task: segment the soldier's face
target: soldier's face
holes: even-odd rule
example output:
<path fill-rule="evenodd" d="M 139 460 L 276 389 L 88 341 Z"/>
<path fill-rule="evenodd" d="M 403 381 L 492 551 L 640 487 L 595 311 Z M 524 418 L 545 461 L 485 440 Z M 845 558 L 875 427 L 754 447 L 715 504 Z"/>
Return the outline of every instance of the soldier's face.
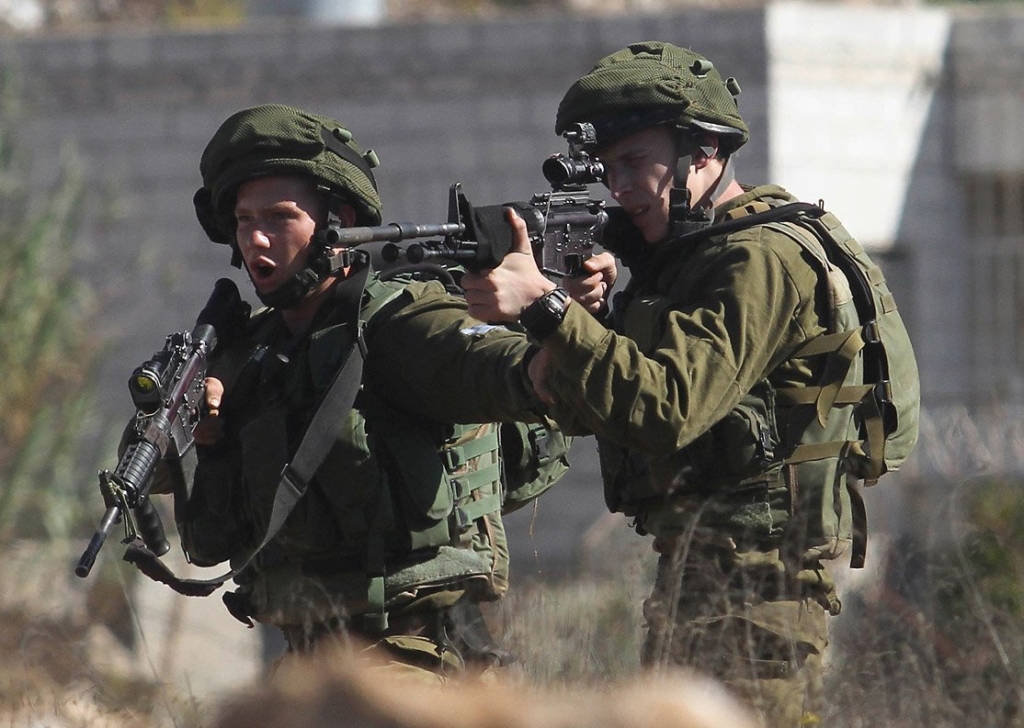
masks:
<path fill-rule="evenodd" d="M 625 211 L 647 242 L 658 242 L 668 234 L 669 196 L 674 176 L 677 153 L 674 136 L 666 126 L 655 126 L 635 132 L 600 150 L 598 157 L 605 163 L 607 185 L 613 198 Z"/>
<path fill-rule="evenodd" d="M 322 202 L 313 182 L 305 178 L 292 176 L 267 176 L 253 179 L 243 183 L 238 190 L 234 212 L 237 226 L 236 240 L 244 262 L 256 289 L 263 294 L 271 292 L 305 267 Z"/>

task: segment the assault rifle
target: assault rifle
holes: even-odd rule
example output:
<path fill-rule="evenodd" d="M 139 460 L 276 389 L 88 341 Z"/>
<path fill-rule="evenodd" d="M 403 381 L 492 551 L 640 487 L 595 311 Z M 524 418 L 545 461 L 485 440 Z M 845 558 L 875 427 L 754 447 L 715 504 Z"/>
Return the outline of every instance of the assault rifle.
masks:
<path fill-rule="evenodd" d="M 589 155 L 595 140 L 594 128 L 588 124 L 576 124 L 563 135 L 569 144 L 569 154 L 555 154 L 544 161 L 542 171 L 552 190 L 534 195 L 529 201 L 472 207 L 456 182 L 449 190 L 449 214 L 447 223 L 428 225 L 397 223 L 376 227 L 342 228 L 336 225 L 327 230 L 327 242 L 333 246 L 352 247 L 368 243 L 388 241 L 380 253 L 387 263 L 437 261 L 450 261 L 475 271 L 497 266 L 512 248 L 512 235 L 505 214 L 506 208 L 512 208 L 524 219 L 534 254 L 541 271 L 552 278 L 581 275 L 583 263 L 593 254 L 594 245 L 600 243 L 608 217 L 604 202 L 590 198 L 585 186 L 604 180 L 604 165 Z M 398 246 L 397 242 L 438 236 L 438 239 Z"/>
<path fill-rule="evenodd" d="M 217 327 L 222 328 L 247 305 L 242 302 L 236 285 L 230 279 L 220 279 L 191 332 L 172 333 L 167 337 L 163 348 L 134 370 L 128 382 L 129 390 L 136 412 L 127 429 L 126 446 L 114 471 L 106 470 L 99 471 L 99 485 L 106 509 L 99 526 L 82 555 L 75 569 L 76 576 L 84 578 L 89 574 L 110 530 L 120 522 L 125 522 L 125 544 L 140 538 L 155 555 L 162 556 L 170 548 L 159 516 L 148 496 L 157 464 L 164 456 L 180 460 L 194 447 L 193 431 L 200 418 L 205 402 L 205 382 L 208 356 L 218 344 Z"/>

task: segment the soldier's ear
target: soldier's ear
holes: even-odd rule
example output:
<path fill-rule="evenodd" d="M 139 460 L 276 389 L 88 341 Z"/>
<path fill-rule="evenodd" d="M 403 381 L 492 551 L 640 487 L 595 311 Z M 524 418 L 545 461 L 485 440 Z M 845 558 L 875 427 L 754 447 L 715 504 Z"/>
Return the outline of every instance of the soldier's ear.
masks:
<path fill-rule="evenodd" d="M 349 204 L 343 204 L 338 206 L 335 212 L 343 227 L 354 227 L 357 218 L 357 214 L 354 207 Z"/>
<path fill-rule="evenodd" d="M 711 132 L 703 132 L 697 137 L 692 154 L 692 163 L 696 169 L 700 169 L 706 165 L 708 161 L 717 157 L 720 148 L 718 135 Z"/>
<path fill-rule="evenodd" d="M 325 190 L 325 195 L 324 200 L 327 213 L 327 223 L 334 221 L 342 227 L 346 228 L 355 226 L 357 220 L 359 216 L 354 206 L 348 202 L 334 190 Z"/>

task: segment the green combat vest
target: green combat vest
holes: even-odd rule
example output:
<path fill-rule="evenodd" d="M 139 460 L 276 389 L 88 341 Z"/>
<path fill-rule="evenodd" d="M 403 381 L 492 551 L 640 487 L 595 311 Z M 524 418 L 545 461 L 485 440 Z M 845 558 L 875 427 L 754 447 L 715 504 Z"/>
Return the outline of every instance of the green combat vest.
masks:
<path fill-rule="evenodd" d="M 910 339 L 882 273 L 833 215 L 801 202 L 772 207 L 760 200 L 726 213 L 724 221 L 696 234 L 705 238 L 759 224 L 786 235 L 808 253 L 829 293 L 828 331 L 810 340 L 790 356 L 795 359 L 822 360 L 817 386 L 775 388 L 767 378 L 758 382 L 730 413 L 667 462 L 653 462 L 641 454 L 598 442 L 609 507 L 636 517 L 637 530 L 667 537 L 694 528 L 694 536 L 729 537 L 742 548 L 785 545 L 789 551 L 808 559 L 835 558 L 852 546 L 851 566 L 863 566 L 866 541 L 866 511 L 856 480 L 872 485 L 885 473 L 897 470 L 916 445 L 920 402 L 918 370 Z M 671 300 L 650 295 L 631 308 L 653 329 Z M 673 483 L 670 496 L 658 483 Z"/>
<path fill-rule="evenodd" d="M 241 572 L 238 591 L 248 615 L 276 625 L 295 625 L 363 614 L 382 614 L 414 597 L 446 590 L 468 591 L 478 600 L 498 599 L 507 589 L 508 551 L 501 513 L 509 491 L 513 504 L 537 496 L 558 479 L 567 466 L 558 433 L 514 424 L 451 425 L 420 419 L 398 412 L 364 385 L 338 433 L 337 440 L 276 538 L 256 557 L 255 568 Z M 243 488 L 235 486 L 235 502 L 208 513 L 196 507 L 180 526 L 188 557 L 201 566 L 239 557 L 239 528 L 225 527 L 224 513 L 232 508 L 244 513 L 257 537 L 265 530 L 281 471 L 302 430 L 289 420 L 296 407 L 261 403 L 257 416 L 247 418 L 239 433 Z M 348 354 L 358 355 L 349 325 L 341 324 L 317 330 L 310 338 L 306 366 L 316 390 L 323 391 Z M 427 283 L 369 278 L 359 319 L 365 327 L 367 348 L 372 351 L 374 327 L 402 294 L 415 298 L 427 292 Z M 236 374 L 239 380 L 265 376 L 274 358 L 261 352 L 269 318 L 257 312 L 250 328 L 255 346 Z M 506 474 L 502 465 L 502 450 L 516 454 Z M 210 463 L 212 478 L 223 463 Z M 306 411 L 316 410 L 312 398 Z M 386 618 L 374 628 L 385 628 Z"/>

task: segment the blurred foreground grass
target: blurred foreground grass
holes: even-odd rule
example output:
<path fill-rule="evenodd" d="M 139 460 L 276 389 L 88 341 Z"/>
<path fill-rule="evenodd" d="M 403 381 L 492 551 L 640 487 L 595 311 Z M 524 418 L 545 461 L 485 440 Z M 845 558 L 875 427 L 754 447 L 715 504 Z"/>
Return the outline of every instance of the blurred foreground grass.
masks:
<path fill-rule="evenodd" d="M 872 543 L 873 564 L 859 583 L 844 580 L 844 613 L 835 621 L 827 675 L 829 708 L 822 725 L 844 728 L 1024 726 L 1024 587 L 1024 544 L 1022 484 L 1013 478 L 981 478 L 961 483 L 956 498 L 963 523 L 950 526 L 940 540 L 929 542 L 910 535 L 895 539 L 877 537 Z M 64 587 L 52 572 L 43 578 L 38 599 L 49 600 L 48 617 L 32 616 L 25 601 L 6 599 L 0 623 L 0 726 L 173 726 L 180 728 L 210 724 L 216 704 L 200 701 L 183 686 L 159 682 L 155 664 L 140 672 L 131 652 L 155 652 L 155 635 L 148 635 L 149 647 L 115 632 L 111 626 L 133 621 L 131 602 L 123 595 L 127 582 Z M 558 583 L 521 582 L 488 614 L 518 661 L 509 669 L 513 679 L 547 687 L 600 685 L 639 674 L 638 650 L 642 637 L 641 605 L 651 582 L 653 557 L 634 548 L 611 544 L 578 578 Z M 25 585 L 32 579 L 0 570 L 0 592 L 9 592 L 12 576 Z M 199 652 L 187 659 L 204 660 Z"/>

